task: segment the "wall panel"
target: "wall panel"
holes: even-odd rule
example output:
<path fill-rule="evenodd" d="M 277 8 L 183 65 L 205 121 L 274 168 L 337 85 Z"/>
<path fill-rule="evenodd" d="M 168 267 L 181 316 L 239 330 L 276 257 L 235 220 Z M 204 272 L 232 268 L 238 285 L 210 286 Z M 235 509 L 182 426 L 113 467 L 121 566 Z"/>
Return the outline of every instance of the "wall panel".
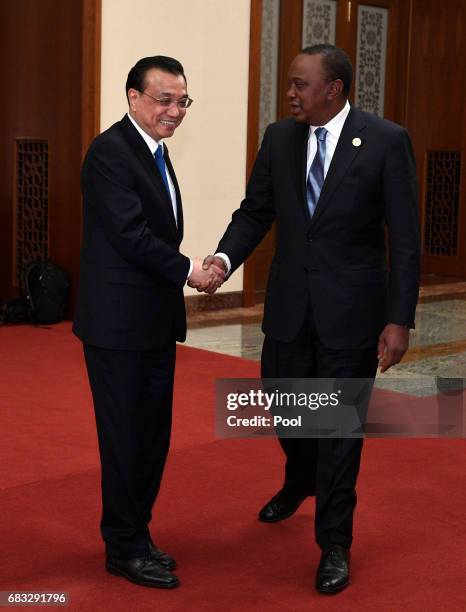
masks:
<path fill-rule="evenodd" d="M 97 130 L 93 100 L 88 95 L 88 88 L 98 89 L 98 62 L 87 62 L 83 69 L 83 33 L 87 34 L 87 44 L 99 39 L 98 16 L 99 2 L 95 0 L 18 0 L 14 2 L 0 0 L 0 48 L 4 86 L 3 99 L 6 103 L 0 125 L 0 142 L 2 163 L 0 167 L 0 299 L 14 297 L 18 292 L 18 276 L 29 258 L 48 256 L 67 271 L 71 279 L 71 304 L 74 300 L 78 276 L 81 223 L 81 201 L 79 179 L 82 153 Z"/>

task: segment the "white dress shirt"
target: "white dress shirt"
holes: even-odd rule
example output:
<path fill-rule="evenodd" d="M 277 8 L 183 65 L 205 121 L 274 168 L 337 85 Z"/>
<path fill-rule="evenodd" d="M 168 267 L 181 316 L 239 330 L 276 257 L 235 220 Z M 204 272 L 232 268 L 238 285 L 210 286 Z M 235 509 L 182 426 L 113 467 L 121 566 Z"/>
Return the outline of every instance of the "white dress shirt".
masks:
<path fill-rule="evenodd" d="M 342 130 L 350 109 L 350 105 L 347 100 L 346 103 L 342 110 L 326 124 L 321 126 L 310 126 L 309 133 L 307 155 L 307 166 L 306 179 L 307 179 L 312 162 L 314 159 L 317 149 L 317 144 L 315 135 L 315 131 L 318 127 L 322 127 L 326 129 L 328 133 L 326 135 L 326 147 L 324 169 L 324 178 L 325 178 L 332 159 Z"/>

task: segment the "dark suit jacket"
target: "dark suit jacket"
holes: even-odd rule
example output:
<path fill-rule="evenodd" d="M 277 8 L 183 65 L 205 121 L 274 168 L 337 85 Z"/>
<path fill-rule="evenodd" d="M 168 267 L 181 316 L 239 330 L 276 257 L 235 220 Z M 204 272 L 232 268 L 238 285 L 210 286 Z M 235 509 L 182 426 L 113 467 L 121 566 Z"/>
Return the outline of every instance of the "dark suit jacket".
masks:
<path fill-rule="evenodd" d="M 323 343 L 330 348 L 354 349 L 374 346 L 386 321 L 413 327 L 419 280 L 419 244 L 417 186 L 413 153 L 408 134 L 402 127 L 352 107 L 343 128 L 312 221 L 309 216 L 306 197 L 306 161 L 309 126 L 289 118 L 270 125 L 266 131 L 247 189 L 246 197 L 232 219 L 216 251 L 229 254 L 233 271 L 245 260 L 276 219 L 277 243 L 268 281 L 264 310 L 263 332 L 284 343 L 296 337 L 303 323 L 310 299 L 317 330 Z M 389 270 L 386 261 L 385 228 L 388 228 Z M 362 141 L 359 147 L 352 143 L 355 137 Z"/>
<path fill-rule="evenodd" d="M 180 191 L 165 146 L 165 160 L 176 190 L 178 210 L 178 228 L 175 221 L 171 202 L 158 169 L 148 147 L 127 116 L 96 138 L 91 145 L 84 161 L 82 171 L 83 213 L 83 230 L 79 294 L 73 331 L 86 343 L 100 347 L 113 349 L 144 350 L 160 348 L 171 339 L 185 340 L 186 324 L 183 291 L 189 269 L 189 259 L 178 252 L 183 234 L 183 222 Z"/>

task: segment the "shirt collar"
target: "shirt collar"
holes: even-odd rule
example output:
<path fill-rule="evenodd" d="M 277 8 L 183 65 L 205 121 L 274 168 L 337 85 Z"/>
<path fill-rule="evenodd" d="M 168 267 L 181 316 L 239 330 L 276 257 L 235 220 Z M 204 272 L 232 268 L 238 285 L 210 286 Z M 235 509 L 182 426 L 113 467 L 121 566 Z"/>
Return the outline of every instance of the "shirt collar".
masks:
<path fill-rule="evenodd" d="M 323 127 L 334 137 L 338 139 L 341 133 L 342 129 L 351 107 L 347 99 L 345 106 L 341 111 L 336 115 L 326 124 L 322 126 L 310 126 L 310 135 L 319 127 Z"/>
<path fill-rule="evenodd" d="M 146 143 L 150 150 L 152 155 L 154 155 L 159 145 L 162 147 L 162 153 L 163 151 L 163 141 L 157 141 L 154 139 L 141 128 L 129 113 L 127 115 L 130 120 L 139 133 Z"/>

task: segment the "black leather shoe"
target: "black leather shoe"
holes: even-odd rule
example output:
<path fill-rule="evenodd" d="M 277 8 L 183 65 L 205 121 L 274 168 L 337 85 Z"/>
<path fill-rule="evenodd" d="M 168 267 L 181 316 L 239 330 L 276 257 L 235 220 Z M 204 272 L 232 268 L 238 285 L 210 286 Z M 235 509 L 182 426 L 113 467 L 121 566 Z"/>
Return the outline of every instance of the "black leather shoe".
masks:
<path fill-rule="evenodd" d="M 322 552 L 321 558 L 316 577 L 316 588 L 320 593 L 332 594 L 336 593 L 344 589 L 349 583 L 349 569 L 350 557 L 349 550 L 339 545 L 334 545 Z"/>
<path fill-rule="evenodd" d="M 307 496 L 308 495 L 298 495 L 282 489 L 259 511 L 259 521 L 270 523 L 279 521 L 288 518 L 296 511 Z"/>
<path fill-rule="evenodd" d="M 150 542 L 149 545 L 150 554 L 151 558 L 158 562 L 164 568 L 171 571 L 175 569 L 177 564 L 175 560 L 169 555 L 165 552 L 160 549 Z"/>
<path fill-rule="evenodd" d="M 178 586 L 179 582 L 178 578 L 163 567 L 156 561 L 150 557 L 139 558 L 124 560 L 107 557 L 106 562 L 106 568 L 109 573 L 127 578 L 130 581 L 141 586 L 163 588 L 173 588 Z"/>

